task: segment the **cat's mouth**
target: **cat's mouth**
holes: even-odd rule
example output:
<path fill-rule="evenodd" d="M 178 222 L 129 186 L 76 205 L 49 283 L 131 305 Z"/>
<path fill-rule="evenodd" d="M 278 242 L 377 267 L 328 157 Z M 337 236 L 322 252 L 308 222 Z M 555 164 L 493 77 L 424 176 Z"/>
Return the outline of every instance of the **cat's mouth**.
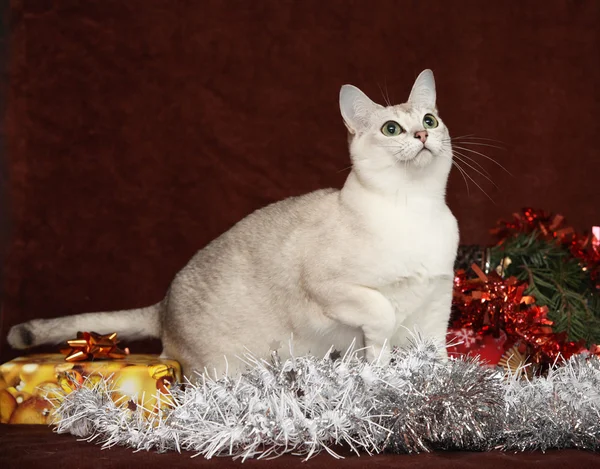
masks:
<path fill-rule="evenodd" d="M 416 159 L 424 154 L 431 154 L 431 150 L 425 146 L 422 147 L 422 148 L 415 153 L 414 154 L 412 157 L 406 158 L 407 161 L 411 161 Z"/>
<path fill-rule="evenodd" d="M 431 162 L 433 158 L 433 155 L 430 149 L 423 145 L 423 148 L 417 152 L 415 156 L 409 160 L 412 163 L 416 166 L 422 167 L 425 166 Z"/>
<path fill-rule="evenodd" d="M 403 158 L 398 158 L 398 161 L 402 161 L 406 164 L 413 164 L 420 167 L 425 166 L 432 161 L 433 157 L 433 153 L 432 153 L 431 149 L 424 145 L 423 147 L 410 157 L 407 156 Z"/>

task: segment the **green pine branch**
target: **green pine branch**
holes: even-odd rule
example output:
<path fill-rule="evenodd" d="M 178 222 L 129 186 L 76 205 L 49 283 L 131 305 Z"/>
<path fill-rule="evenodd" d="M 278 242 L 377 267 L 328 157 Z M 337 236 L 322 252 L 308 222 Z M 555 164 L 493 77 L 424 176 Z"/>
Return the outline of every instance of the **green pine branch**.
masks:
<path fill-rule="evenodd" d="M 501 265 L 504 258 L 509 258 L 511 262 L 506 268 L 504 276 L 513 276 L 522 281 L 527 281 L 529 286 L 525 293 L 534 296 L 537 304 L 549 308 L 549 317 L 554 323 L 553 331 L 558 332 L 566 332 L 568 340 L 573 341 L 585 340 L 587 346 L 600 343 L 600 293 L 593 287 L 590 277 L 582 268 L 579 261 L 570 254 L 566 247 L 552 240 L 543 239 L 538 232 L 518 234 L 491 250 L 491 265 Z"/>

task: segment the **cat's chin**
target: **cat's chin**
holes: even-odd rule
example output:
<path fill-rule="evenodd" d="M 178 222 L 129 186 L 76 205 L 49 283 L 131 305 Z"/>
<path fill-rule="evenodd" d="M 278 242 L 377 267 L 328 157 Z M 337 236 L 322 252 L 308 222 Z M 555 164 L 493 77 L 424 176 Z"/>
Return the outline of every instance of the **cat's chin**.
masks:
<path fill-rule="evenodd" d="M 429 149 L 424 148 L 418 152 L 412 159 L 408 160 L 410 164 L 420 168 L 424 167 L 430 164 L 433 159 L 433 155 Z"/>

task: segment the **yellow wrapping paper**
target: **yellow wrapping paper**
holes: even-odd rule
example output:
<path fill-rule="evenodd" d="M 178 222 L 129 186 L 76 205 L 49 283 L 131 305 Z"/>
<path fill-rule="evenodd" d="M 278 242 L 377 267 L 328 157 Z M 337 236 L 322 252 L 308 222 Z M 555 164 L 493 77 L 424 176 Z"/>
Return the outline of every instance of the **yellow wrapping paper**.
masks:
<path fill-rule="evenodd" d="M 181 367 L 177 361 L 159 358 L 155 355 L 132 354 L 123 359 L 71 362 L 66 362 L 63 354 L 39 354 L 18 358 L 0 365 L 0 422 L 12 424 L 48 424 L 55 423 L 52 413 L 53 405 L 48 399 L 59 399 L 66 393 L 70 392 L 85 381 L 89 383 L 102 377 L 109 378 L 114 385 L 115 392 L 111 396 L 115 402 L 125 405 L 141 405 L 150 411 L 154 411 L 166 401 L 160 393 L 167 394 L 170 386 L 176 382 L 181 382 Z"/>

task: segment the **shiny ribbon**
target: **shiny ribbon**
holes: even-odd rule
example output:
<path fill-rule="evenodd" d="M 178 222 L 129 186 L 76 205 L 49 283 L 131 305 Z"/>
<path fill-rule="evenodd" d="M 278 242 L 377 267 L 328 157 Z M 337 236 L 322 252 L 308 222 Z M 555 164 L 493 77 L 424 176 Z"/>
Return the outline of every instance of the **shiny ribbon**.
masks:
<path fill-rule="evenodd" d="M 118 359 L 123 358 L 128 354 L 128 350 L 123 350 L 117 347 L 118 341 L 116 332 L 104 335 L 93 332 L 78 332 L 76 338 L 67 341 L 65 346 L 60 351 L 66 356 L 65 361 L 70 362 L 103 359 Z"/>

